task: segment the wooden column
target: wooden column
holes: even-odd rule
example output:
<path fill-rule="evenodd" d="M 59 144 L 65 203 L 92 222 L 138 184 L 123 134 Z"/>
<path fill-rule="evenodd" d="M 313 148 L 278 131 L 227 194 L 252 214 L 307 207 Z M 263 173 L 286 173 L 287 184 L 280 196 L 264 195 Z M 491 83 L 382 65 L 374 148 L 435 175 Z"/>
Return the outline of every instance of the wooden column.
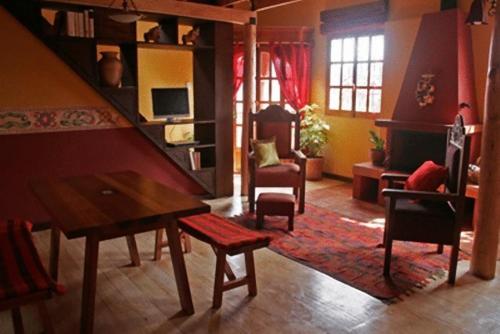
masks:
<path fill-rule="evenodd" d="M 495 275 L 500 228 L 500 9 L 497 9 L 493 32 L 491 37 L 489 66 L 486 91 L 485 112 L 483 123 L 483 128 L 481 154 L 481 170 L 479 196 L 477 205 L 479 205 L 478 218 L 475 231 L 471 264 L 471 271 L 474 275 L 486 279 L 493 279 Z"/>
<path fill-rule="evenodd" d="M 244 72 L 243 93 L 244 97 L 243 102 L 243 113 L 242 136 L 241 159 L 241 195 L 248 195 L 248 179 L 249 181 L 248 166 L 249 138 L 249 112 L 255 112 L 256 106 L 256 59 L 257 55 L 256 46 L 257 46 L 256 19 L 252 18 L 245 26 L 244 37 Z"/>

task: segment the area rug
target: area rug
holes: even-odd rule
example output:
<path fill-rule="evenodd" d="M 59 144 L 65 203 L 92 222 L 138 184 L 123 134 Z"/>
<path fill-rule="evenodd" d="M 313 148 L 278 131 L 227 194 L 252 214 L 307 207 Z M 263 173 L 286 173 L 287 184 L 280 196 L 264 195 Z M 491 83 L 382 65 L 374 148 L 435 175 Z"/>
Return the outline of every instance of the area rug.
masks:
<path fill-rule="evenodd" d="M 287 232 L 287 217 L 266 217 L 262 232 L 272 237 L 270 249 L 280 254 L 324 273 L 342 282 L 362 291 L 387 303 L 392 303 L 399 300 L 404 296 L 426 286 L 431 280 L 444 277 L 447 273 L 450 247 L 445 247 L 445 254 L 436 254 L 437 246 L 433 245 L 395 241 L 393 245 L 393 252 L 391 268 L 391 279 L 383 277 L 384 248 L 379 247 L 383 237 L 383 229 L 377 224 L 364 222 L 349 218 L 330 210 L 307 204 L 305 214 L 296 216 L 293 232 Z M 255 215 L 248 213 L 232 218 L 236 223 L 251 229 L 255 229 Z M 468 256 L 461 253 L 461 258 Z"/>

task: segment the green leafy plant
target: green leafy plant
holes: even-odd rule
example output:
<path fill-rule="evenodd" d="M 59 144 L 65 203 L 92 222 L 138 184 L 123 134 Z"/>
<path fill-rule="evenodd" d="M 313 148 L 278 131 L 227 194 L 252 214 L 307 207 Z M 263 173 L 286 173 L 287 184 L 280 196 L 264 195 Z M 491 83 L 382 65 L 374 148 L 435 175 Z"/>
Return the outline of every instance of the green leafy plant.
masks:
<path fill-rule="evenodd" d="M 372 130 L 369 131 L 370 137 L 370 142 L 374 145 L 374 149 L 378 151 L 384 151 L 385 141 Z"/>
<path fill-rule="evenodd" d="M 300 147 L 303 153 L 308 157 L 312 158 L 321 157 L 324 148 L 328 141 L 328 134 L 330 127 L 328 123 L 319 116 L 316 112 L 319 108 L 319 106 L 315 104 L 307 105 L 299 111 L 301 117 L 300 142 Z"/>

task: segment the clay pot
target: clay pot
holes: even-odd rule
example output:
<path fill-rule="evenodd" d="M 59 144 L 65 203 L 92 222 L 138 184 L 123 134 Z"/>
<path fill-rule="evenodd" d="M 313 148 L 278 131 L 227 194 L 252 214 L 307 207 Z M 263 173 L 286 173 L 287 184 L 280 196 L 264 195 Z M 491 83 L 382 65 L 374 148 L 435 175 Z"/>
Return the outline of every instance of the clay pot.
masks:
<path fill-rule="evenodd" d="M 385 157 L 385 151 L 381 150 L 371 149 L 371 158 L 373 165 L 378 166 L 382 166 L 384 165 Z"/>
<path fill-rule="evenodd" d="M 306 165 L 306 179 L 310 181 L 317 181 L 322 179 L 322 178 L 324 159 L 323 157 L 319 157 L 315 158 L 307 158 Z"/>
<path fill-rule="evenodd" d="M 101 52 L 102 57 L 98 63 L 100 82 L 101 86 L 108 87 L 119 87 L 121 80 L 123 72 L 123 66 L 118 56 L 118 52 L 105 51 L 107 52 Z"/>

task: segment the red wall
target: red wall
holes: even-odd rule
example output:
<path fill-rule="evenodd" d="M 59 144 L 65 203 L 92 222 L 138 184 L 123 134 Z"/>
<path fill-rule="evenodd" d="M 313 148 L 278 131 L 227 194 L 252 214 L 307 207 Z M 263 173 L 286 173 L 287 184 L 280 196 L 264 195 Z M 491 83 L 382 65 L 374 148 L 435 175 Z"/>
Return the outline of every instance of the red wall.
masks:
<path fill-rule="evenodd" d="M 44 210 L 30 192 L 28 183 L 31 178 L 50 176 L 65 176 L 128 170 L 136 171 L 183 192 L 193 194 L 205 194 L 204 190 L 187 176 L 134 128 L 29 134 L 17 135 L 0 135 L 0 218 L 16 217 L 30 219 L 36 222 L 48 221 L 48 217 Z"/>

